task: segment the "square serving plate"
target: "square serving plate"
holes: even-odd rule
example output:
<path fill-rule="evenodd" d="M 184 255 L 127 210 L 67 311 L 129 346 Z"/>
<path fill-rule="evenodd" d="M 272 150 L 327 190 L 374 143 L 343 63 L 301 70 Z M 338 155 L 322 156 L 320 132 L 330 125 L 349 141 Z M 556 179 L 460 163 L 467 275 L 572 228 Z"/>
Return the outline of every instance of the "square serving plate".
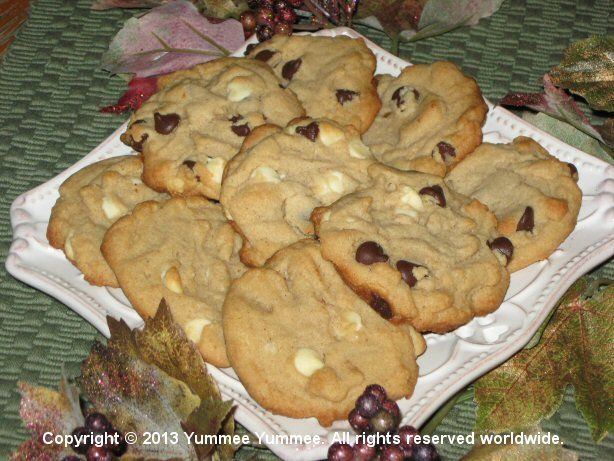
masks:
<path fill-rule="evenodd" d="M 584 193 L 577 227 L 561 246 L 547 259 L 514 274 L 504 302 L 498 310 L 484 317 L 477 318 L 447 335 L 426 335 L 427 351 L 419 360 L 420 375 L 413 397 L 398 402 L 403 415 L 403 423 L 419 427 L 451 396 L 483 374 L 506 360 L 526 344 L 573 281 L 614 254 L 614 167 L 560 141 L 501 108 L 489 104 L 488 118 L 483 129 L 485 142 L 505 143 L 520 135 L 532 137 L 558 159 L 575 164 L 579 172 L 579 185 Z M 57 199 L 59 185 L 76 171 L 94 162 L 114 156 L 130 154 L 131 150 L 120 142 L 119 136 L 125 129 L 125 123 L 97 147 L 74 165 L 47 182 L 19 196 L 12 205 L 10 213 L 13 231 L 13 240 L 6 263 L 7 270 L 15 277 L 63 302 L 108 337 L 107 315 L 123 319 L 132 327 L 141 326 L 142 320 L 120 290 L 89 285 L 78 270 L 66 259 L 61 251 L 51 248 L 46 239 L 46 231 L 51 209 Z M 321 427 L 315 419 L 292 419 L 274 415 L 260 407 L 248 394 L 232 369 L 220 369 L 209 365 L 209 371 L 217 382 L 224 397 L 233 399 L 237 405 L 236 420 L 252 432 L 272 436 L 297 435 L 321 435 L 322 444 L 270 444 L 269 448 L 283 459 L 302 460 L 323 459 L 335 433 L 351 431 L 347 422 L 338 421 L 328 428 Z M 366 39 L 377 58 L 377 72 L 397 75 L 408 64 Z M 347 27 L 320 31 L 315 35 L 363 37 Z M 241 57 L 247 44 L 234 54 Z"/>

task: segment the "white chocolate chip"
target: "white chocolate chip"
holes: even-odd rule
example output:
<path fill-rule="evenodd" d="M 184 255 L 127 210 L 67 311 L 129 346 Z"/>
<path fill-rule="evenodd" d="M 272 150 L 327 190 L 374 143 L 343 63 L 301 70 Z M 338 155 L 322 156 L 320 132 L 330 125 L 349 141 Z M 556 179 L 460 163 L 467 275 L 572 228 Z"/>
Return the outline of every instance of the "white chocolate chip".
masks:
<path fill-rule="evenodd" d="M 415 190 L 408 186 L 404 186 L 402 192 L 403 190 L 403 194 L 401 197 L 401 202 L 410 206 L 416 210 L 423 210 L 423 203 L 421 198 L 419 194 Z"/>
<path fill-rule="evenodd" d="M 252 178 L 260 179 L 266 182 L 275 183 L 279 183 L 283 179 L 283 175 L 281 175 L 274 169 L 270 167 L 266 166 L 260 166 L 253 171 L 250 176 Z"/>
<path fill-rule="evenodd" d="M 225 160 L 221 157 L 208 157 L 205 166 L 206 169 L 211 173 L 213 181 L 218 184 L 221 184 L 223 174 L 225 165 L 226 164 Z"/>
<path fill-rule="evenodd" d="M 343 139 L 344 137 L 344 132 L 334 126 L 327 123 L 321 123 L 319 127 L 319 137 L 321 141 L 325 146 L 329 146 Z"/>
<path fill-rule="evenodd" d="M 349 155 L 354 158 L 363 159 L 371 157 L 371 151 L 359 138 L 355 138 L 350 141 L 349 146 Z"/>
<path fill-rule="evenodd" d="M 327 185 L 330 190 L 336 193 L 342 193 L 345 191 L 344 180 L 345 177 L 343 173 L 337 171 L 333 171 L 328 174 Z"/>
<path fill-rule="evenodd" d="M 230 101 L 236 102 L 244 100 L 252 94 L 251 90 L 248 86 L 241 82 L 236 80 L 232 80 L 228 85 L 227 90 L 227 96 Z"/>
<path fill-rule="evenodd" d="M 406 208 L 397 207 L 396 209 L 395 207 L 395 213 L 398 215 L 404 215 L 409 216 L 413 218 L 417 218 L 417 214 L 414 210 Z"/>
<path fill-rule="evenodd" d="M 131 183 L 135 186 L 141 185 L 142 183 L 142 181 L 138 178 L 131 178 Z"/>
<path fill-rule="evenodd" d="M 354 331 L 358 331 L 363 327 L 362 320 L 361 316 L 356 312 L 350 311 L 344 313 L 344 319 L 348 324 Z"/>
<path fill-rule="evenodd" d="M 209 319 L 203 317 L 191 320 L 185 325 L 184 330 L 187 337 L 194 342 L 197 343 L 199 342 L 203 330 L 205 326 L 206 326 L 212 323 Z"/>
<path fill-rule="evenodd" d="M 161 274 L 161 277 L 165 287 L 171 291 L 177 294 L 183 294 L 183 289 L 181 279 L 179 272 L 176 267 L 173 266 Z"/>
<path fill-rule="evenodd" d="M 412 273 L 416 279 L 418 282 L 428 276 L 429 272 L 427 268 L 422 266 L 418 266 L 420 267 L 415 267 L 412 269 Z"/>
<path fill-rule="evenodd" d="M 307 377 L 311 376 L 318 370 L 324 367 L 324 364 L 320 357 L 318 353 L 312 349 L 308 348 L 300 348 L 295 354 L 294 361 L 294 365 L 298 372 Z"/>
<path fill-rule="evenodd" d="M 127 211 L 123 204 L 112 198 L 113 197 L 104 196 L 102 200 L 102 209 L 106 217 L 110 220 L 115 220 L 122 216 Z"/>
<path fill-rule="evenodd" d="M 66 239 L 64 247 L 64 251 L 66 255 L 69 259 L 74 260 L 75 254 L 74 255 L 74 250 L 72 244 L 72 235 L 71 235 Z"/>

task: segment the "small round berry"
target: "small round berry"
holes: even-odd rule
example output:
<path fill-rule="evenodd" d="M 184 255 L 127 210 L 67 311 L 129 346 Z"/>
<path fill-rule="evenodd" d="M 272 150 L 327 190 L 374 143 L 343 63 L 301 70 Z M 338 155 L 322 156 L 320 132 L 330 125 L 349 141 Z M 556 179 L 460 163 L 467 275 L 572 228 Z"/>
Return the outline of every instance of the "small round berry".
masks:
<path fill-rule="evenodd" d="M 91 445 L 87 451 L 86 458 L 87 461 L 113 461 L 116 457 L 108 450 L 102 446 Z"/>
<path fill-rule="evenodd" d="M 353 461 L 371 461 L 375 459 L 377 455 L 377 447 L 361 442 L 358 442 L 353 447 L 353 454 L 354 456 Z"/>
<path fill-rule="evenodd" d="M 257 23 L 256 22 L 256 15 L 251 11 L 246 11 L 242 13 L 241 14 L 239 19 L 245 31 L 253 31 L 256 27 Z"/>
<path fill-rule="evenodd" d="M 392 415 L 396 422 L 396 425 L 398 425 L 401 419 L 401 415 L 399 407 L 396 402 L 388 399 L 382 403 L 382 408 L 389 412 Z"/>
<path fill-rule="evenodd" d="M 275 26 L 274 30 L 275 34 L 282 35 L 291 35 L 293 30 L 293 28 L 291 24 L 284 22 L 280 22 L 275 25 Z"/>
<path fill-rule="evenodd" d="M 394 445 L 387 445 L 382 448 L 380 454 L 380 461 L 403 461 L 405 458 L 403 451 L 398 446 Z"/>
<path fill-rule="evenodd" d="M 112 429 L 109 434 L 110 443 L 106 444 L 105 447 L 109 450 L 115 455 L 119 457 L 126 453 L 128 446 L 122 433 L 116 430 L 117 429 Z"/>
<path fill-rule="evenodd" d="M 289 24 L 293 24 L 297 20 L 297 16 L 293 9 L 287 8 L 280 10 L 277 12 L 276 19 L 279 22 L 285 22 Z"/>
<path fill-rule="evenodd" d="M 329 447 L 328 454 L 328 461 L 352 461 L 353 457 L 353 449 L 349 444 L 345 443 L 335 442 Z"/>
<path fill-rule="evenodd" d="M 287 0 L 287 3 L 294 8 L 299 8 L 303 5 L 304 1 L 302 0 Z"/>
<path fill-rule="evenodd" d="M 274 11 L 277 12 L 281 11 L 282 10 L 290 8 L 290 7 L 286 1 L 284 0 L 274 0 L 273 7 Z"/>
<path fill-rule="evenodd" d="M 434 445 L 430 443 L 428 444 L 424 444 L 415 444 L 413 450 L 413 461 L 439 461 L 440 458 Z"/>
<path fill-rule="evenodd" d="M 99 433 L 103 433 L 108 430 L 111 426 L 106 416 L 97 412 L 95 412 L 88 415 L 85 420 L 85 428 L 93 432 Z"/>
<path fill-rule="evenodd" d="M 374 396 L 370 394 L 363 394 L 356 400 L 355 407 L 360 414 L 366 418 L 370 418 L 374 416 L 381 408 L 381 404 L 379 400 Z"/>
<path fill-rule="evenodd" d="M 370 426 L 373 431 L 379 433 L 388 433 L 394 430 L 396 426 L 396 422 L 391 414 L 387 410 L 382 409 L 377 412 L 370 420 Z"/>
<path fill-rule="evenodd" d="M 256 11 L 255 18 L 257 25 L 266 25 L 270 27 L 274 26 L 274 13 L 272 8 L 266 8 L 262 7 Z"/>
<path fill-rule="evenodd" d="M 349 413 L 348 420 L 351 426 L 357 433 L 361 433 L 365 432 L 369 430 L 369 419 L 361 415 L 357 410 L 358 409 L 354 409 Z"/>
<path fill-rule="evenodd" d="M 378 401 L 382 402 L 387 399 L 387 394 L 384 388 L 381 386 L 377 384 L 372 384 L 368 386 L 364 390 L 363 394 L 370 394 L 375 396 L 378 400 Z"/>
<path fill-rule="evenodd" d="M 260 0 L 260 7 L 264 7 L 271 8 L 271 10 L 274 6 L 275 0 Z"/>
<path fill-rule="evenodd" d="M 274 33 L 273 29 L 271 27 L 267 26 L 258 26 L 256 30 L 256 34 L 259 41 L 262 42 L 268 40 L 273 37 Z"/>
<path fill-rule="evenodd" d="M 403 426 L 398 429 L 397 433 L 400 439 L 399 445 L 403 447 L 411 448 L 415 445 L 414 441 L 414 437 L 420 433 L 412 426 Z"/>
<path fill-rule="evenodd" d="M 87 445 L 81 444 L 77 447 L 77 440 L 87 440 L 83 438 L 83 437 L 91 432 L 91 431 L 82 426 L 76 428 L 72 431 L 73 441 L 71 447 L 76 453 L 81 454 L 85 454 L 89 448 L 89 444 Z"/>

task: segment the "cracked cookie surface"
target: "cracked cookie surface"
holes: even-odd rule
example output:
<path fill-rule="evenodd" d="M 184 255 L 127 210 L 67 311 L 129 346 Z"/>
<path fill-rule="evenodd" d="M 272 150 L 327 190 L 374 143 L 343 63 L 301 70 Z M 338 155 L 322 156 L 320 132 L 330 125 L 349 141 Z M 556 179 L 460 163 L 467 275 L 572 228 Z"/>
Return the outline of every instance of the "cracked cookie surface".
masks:
<path fill-rule="evenodd" d="M 567 237 L 574 229 L 581 204 L 582 193 L 576 183 L 577 171 L 575 165 L 563 163 L 549 154 L 541 145 L 529 138 L 519 137 L 509 144 L 483 144 L 454 168 L 446 178 L 448 185 L 462 193 L 476 198 L 488 206 L 498 219 L 498 231 L 513 243 L 513 254 L 508 268 L 512 273 L 533 263 L 547 258 Z"/>
<path fill-rule="evenodd" d="M 250 269 L 231 285 L 223 310 L 224 332 L 231 364 L 250 395 L 261 405 L 274 413 L 295 418 L 316 417 L 322 425 L 329 426 L 333 421 L 345 419 L 367 384 L 383 383 L 391 400 L 411 395 L 418 375 L 416 356 L 424 351 L 425 341 L 409 325 L 397 326 L 381 318 L 344 283 L 331 263 L 323 260 L 316 241 L 304 240 L 282 249 L 261 268 Z"/>
<path fill-rule="evenodd" d="M 447 332 L 467 322 L 474 317 L 494 311 L 501 303 L 509 283 L 509 273 L 486 243 L 496 236 L 496 219 L 483 204 L 451 191 L 440 177 L 418 172 L 404 172 L 376 163 L 368 169 L 374 184 L 346 196 L 329 206 L 317 208 L 312 215 L 324 258 L 332 262 L 346 282 L 382 316 L 395 322 L 409 321 L 418 331 Z"/>
<path fill-rule="evenodd" d="M 201 197 L 172 198 L 164 202 L 146 202 L 137 206 L 131 215 L 127 215 L 115 223 L 105 236 L 101 251 L 117 276 L 120 286 L 132 304 L 142 317 L 149 317 L 154 315 L 162 299 L 165 299 L 175 320 L 196 344 L 205 360 L 217 366 L 224 367 L 228 365 L 221 323 L 221 310 L 230 282 L 245 271 L 238 257 L 240 239 L 224 216 L 220 206 Z"/>
<path fill-rule="evenodd" d="M 251 266 L 260 266 L 276 251 L 299 240 L 315 235 L 309 214 L 316 206 L 327 205 L 364 184 L 368 180 L 367 167 L 373 163 L 369 149 L 362 143 L 356 130 L 328 120 L 301 119 L 294 122 L 283 129 L 269 125 L 258 128 L 247 138 L 241 152 L 228 163 L 222 185 L 221 201 L 227 216 L 244 239 L 241 258 L 244 263 Z"/>
<path fill-rule="evenodd" d="M 84 273 L 85 280 L 94 285 L 117 287 L 118 283 L 113 272 L 104 259 L 100 249 L 104 234 L 115 221 L 132 210 L 139 203 L 149 200 L 162 200 L 169 197 L 165 194 L 160 194 L 143 184 L 141 180 L 142 162 L 137 156 L 122 156 L 108 159 L 89 165 L 69 177 L 59 188 L 60 196 L 52 210 L 47 231 L 47 239 L 54 248 L 62 249 L 69 260 Z"/>
<path fill-rule="evenodd" d="M 427 65 L 421 64 L 406 67 L 397 78 L 387 75 L 379 76 L 377 89 L 382 103 L 382 107 L 370 128 L 363 136 L 363 140 L 372 150 L 375 157 L 384 164 L 403 170 L 415 170 L 442 176 L 483 141 L 481 128 L 485 120 L 487 108 L 476 81 L 465 75 L 452 63 L 442 61 Z"/>
<path fill-rule="evenodd" d="M 294 118 L 304 115 L 304 110 L 293 92 L 280 87 L 280 82 L 267 65 L 255 60 L 240 58 L 223 58 L 160 77 L 158 81 L 159 90 L 132 115 L 127 131 L 121 137 L 122 141 L 142 153 L 144 164 L 143 180 L 153 189 L 180 196 L 202 195 L 209 198 L 218 199 L 222 174 L 227 161 L 237 153 L 245 137 L 256 127 L 265 123 L 284 125 Z"/>

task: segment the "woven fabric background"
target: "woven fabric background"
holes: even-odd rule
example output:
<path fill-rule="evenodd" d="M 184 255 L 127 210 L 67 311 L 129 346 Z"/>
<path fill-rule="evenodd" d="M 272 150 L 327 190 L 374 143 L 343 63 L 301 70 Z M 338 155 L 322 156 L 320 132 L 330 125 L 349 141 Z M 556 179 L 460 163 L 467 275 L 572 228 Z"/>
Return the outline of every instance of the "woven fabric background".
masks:
<path fill-rule="evenodd" d="M 99 68 L 100 58 L 113 35 L 134 12 L 124 11 L 93 12 L 88 8 L 93 0 L 34 0 L 31 5 L 30 18 L 20 31 L 0 66 L 0 260 L 4 262 L 11 239 L 9 208 L 15 197 L 59 173 L 100 143 L 123 121 L 123 117 L 99 114 L 98 108 L 115 101 L 125 85 L 119 78 L 112 78 Z M 439 37 L 401 46 L 401 56 L 414 62 L 429 62 L 436 59 L 452 60 L 477 79 L 487 97 L 496 100 L 510 90 L 539 91 L 541 76 L 561 59 L 563 51 L 571 42 L 598 33 L 614 33 L 614 3 L 610 0 L 579 1 L 571 0 L 507 0 L 495 15 L 471 29 L 464 28 Z M 93 341 L 102 338 L 89 324 L 57 301 L 17 281 L 7 274 L 2 263 L 0 270 L 0 459 L 4 459 L 26 436 L 18 414 L 17 380 L 22 380 L 55 387 L 64 363 L 70 376 L 77 374 L 80 361 L 85 357 Z M 543 427 L 559 433 L 570 447 L 580 453 L 583 460 L 614 459 L 614 438 L 610 437 L 599 446 L 592 443 L 586 424 L 575 408 L 570 389 L 562 407 Z M 439 433 L 467 433 L 473 427 L 475 407 L 472 401 L 455 407 L 438 429 Z M 445 459 L 458 459 L 468 447 L 439 447 Z M 390 41 L 382 34 L 362 30 L 385 48 Z M 612 262 L 602 272 L 614 274 Z M 239 457 L 246 458 L 255 454 L 242 451 Z M 269 457 L 258 451 L 260 459 Z"/>

